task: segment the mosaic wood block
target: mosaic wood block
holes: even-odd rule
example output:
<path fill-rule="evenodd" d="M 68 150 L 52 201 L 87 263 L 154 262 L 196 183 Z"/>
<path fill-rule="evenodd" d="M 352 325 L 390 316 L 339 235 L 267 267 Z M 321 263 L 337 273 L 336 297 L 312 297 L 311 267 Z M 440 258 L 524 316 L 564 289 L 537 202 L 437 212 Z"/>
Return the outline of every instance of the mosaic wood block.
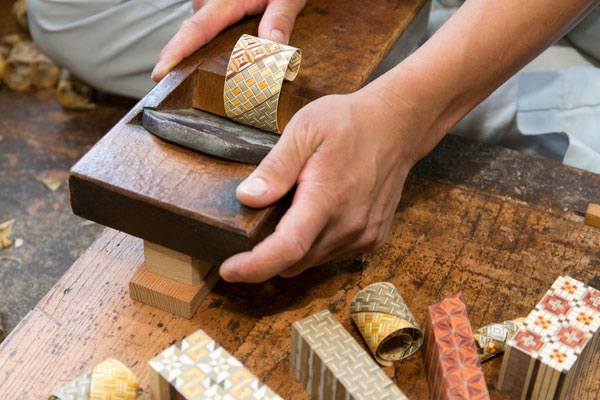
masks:
<path fill-rule="evenodd" d="M 367 353 L 333 316 L 328 310 L 324 310 L 292 324 L 292 344 L 290 360 L 290 368 L 294 375 L 307 391 L 313 399 L 337 399 L 378 400 L 407 399 L 401 391 L 385 374 Z"/>
<path fill-rule="evenodd" d="M 149 361 L 149 372 L 152 400 L 178 399 L 182 397 L 187 400 L 211 399 L 236 400 L 282 400 L 279 396 L 261 382 L 236 359 L 220 346 L 202 330 L 198 330 L 180 342 L 168 348 L 156 357 Z"/>
<path fill-rule="evenodd" d="M 565 399 L 587 369 L 599 347 L 600 307 L 600 292 L 570 277 L 559 277 L 526 319 L 522 326 L 507 344 L 498 383 L 498 388 L 516 398 L 527 399 Z"/>
<path fill-rule="evenodd" d="M 473 336 L 465 304 L 461 292 L 429 307 L 426 317 L 424 347 L 422 354 L 429 387 L 430 398 L 455 400 L 462 399 L 489 399 L 489 395 L 476 346 Z"/>
<path fill-rule="evenodd" d="M 116 359 L 109 358 L 97 365 L 91 370 L 63 386 L 49 397 L 48 400 L 90 400 L 94 399 L 109 400 L 144 400 L 147 398 L 145 394 L 139 390 L 139 382 L 133 373 L 124 365 Z"/>
<path fill-rule="evenodd" d="M 397 361 L 411 356 L 418 351 L 423 341 L 422 331 L 397 289 L 393 284 L 385 282 L 378 282 L 368 286 L 355 296 L 350 305 L 350 310 L 352 318 L 359 330 L 369 349 L 379 364 L 390 367 L 392 361 Z"/>
<path fill-rule="evenodd" d="M 517 319 L 505 321 L 501 323 L 487 325 L 475 331 L 473 335 L 481 361 L 483 362 L 503 353 L 507 342 L 509 340 L 514 336 L 525 320 L 525 318 L 517 318 Z"/>

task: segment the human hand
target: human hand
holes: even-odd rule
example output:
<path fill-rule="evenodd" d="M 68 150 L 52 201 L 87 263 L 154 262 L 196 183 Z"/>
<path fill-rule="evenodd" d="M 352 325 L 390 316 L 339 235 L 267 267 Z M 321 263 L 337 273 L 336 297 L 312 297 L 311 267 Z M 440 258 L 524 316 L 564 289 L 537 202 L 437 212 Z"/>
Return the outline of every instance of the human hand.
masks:
<path fill-rule="evenodd" d="M 278 143 L 250 176 L 238 186 L 237 195 L 240 201 L 249 207 L 264 207 L 280 199 L 297 183 L 297 187 L 291 206 L 279 222 L 274 232 L 250 251 L 234 255 L 223 263 L 220 269 L 221 276 L 228 281 L 260 282 L 277 275 L 291 277 L 312 266 L 323 263 L 341 254 L 351 252 L 373 252 L 382 247 L 386 240 L 408 171 L 420 156 L 412 148 L 419 142 L 412 136 L 419 131 L 412 110 L 398 102 L 392 107 L 383 95 L 366 88 L 353 94 L 322 97 L 302 108 L 287 125 Z"/>
<path fill-rule="evenodd" d="M 161 51 L 152 74 L 152 79 L 158 83 L 173 67 L 217 36 L 222 30 L 247 16 L 254 15 L 264 12 L 258 30 L 259 37 L 280 43 L 287 44 L 291 35 L 296 17 L 304 7 L 306 0 L 193 0 L 194 15 L 183 22 L 179 30 Z"/>

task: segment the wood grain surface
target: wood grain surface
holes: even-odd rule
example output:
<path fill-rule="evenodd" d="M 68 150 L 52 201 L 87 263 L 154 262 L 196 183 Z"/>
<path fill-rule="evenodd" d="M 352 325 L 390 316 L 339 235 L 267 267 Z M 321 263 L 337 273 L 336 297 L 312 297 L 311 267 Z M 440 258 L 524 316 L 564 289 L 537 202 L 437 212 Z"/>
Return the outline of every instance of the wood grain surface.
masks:
<path fill-rule="evenodd" d="M 143 99 L 87 154 L 73 168 L 69 183 L 73 210 L 75 214 L 211 263 L 219 263 L 232 254 L 249 249 L 273 230 L 285 201 L 261 210 L 252 209 L 242 206 L 235 196 L 235 188 L 254 168 L 249 166 L 211 158 L 166 142 L 150 134 L 139 125 L 140 112 L 145 106 L 162 110 L 191 108 L 194 102 L 194 93 L 202 82 L 196 82 L 196 69 L 199 64 L 226 62 L 235 43 L 242 33 L 256 34 L 259 17 L 247 19 L 230 28 L 181 64 L 163 80 Z M 367 12 L 362 0 L 346 0 L 329 2 L 309 1 L 297 21 L 290 43 L 303 49 L 303 64 L 295 83 L 299 99 L 308 98 L 305 92 L 344 93 L 356 90 L 367 80 L 423 6 L 427 0 L 385 0 L 371 3 Z"/>
<path fill-rule="evenodd" d="M 567 275 L 596 287 L 600 284 L 600 229 L 583 224 L 581 213 L 589 203 L 600 198 L 600 176 L 499 148 L 448 137 L 410 173 L 387 245 L 379 253 L 363 257 L 349 256 L 310 270 L 293 279 L 274 279 L 260 285 L 230 284 L 221 281 L 205 299 L 190 321 L 130 300 L 126 283 L 143 261 L 143 241 L 110 229 L 81 257 L 0 346 L 0 398 L 15 399 L 40 398 L 107 357 L 116 357 L 134 371 L 148 390 L 147 360 L 200 327 L 284 398 L 303 399 L 309 398 L 289 371 L 290 323 L 327 308 L 364 347 L 363 342 L 349 315 L 349 302 L 361 289 L 379 280 L 395 283 L 417 321 L 423 322 L 427 306 L 461 290 L 474 328 L 528 314 L 559 275 Z M 410 399 L 427 399 L 427 385 L 420 355 L 383 369 Z M 592 399 L 600 397 L 600 368 L 596 357 L 573 398 Z M 502 359 L 498 357 L 482 364 L 492 399 L 506 399 L 495 388 Z"/>

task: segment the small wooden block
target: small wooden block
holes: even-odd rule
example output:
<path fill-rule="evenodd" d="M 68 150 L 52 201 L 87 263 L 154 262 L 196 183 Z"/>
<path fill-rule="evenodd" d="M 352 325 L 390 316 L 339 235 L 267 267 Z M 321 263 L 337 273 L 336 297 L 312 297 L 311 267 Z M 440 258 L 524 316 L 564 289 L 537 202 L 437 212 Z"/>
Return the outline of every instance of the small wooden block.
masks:
<path fill-rule="evenodd" d="M 565 399 L 576 386 L 590 366 L 591 361 L 600 348 L 600 292 L 570 277 L 559 277 L 530 314 L 515 335 L 507 344 L 498 383 L 499 389 L 515 398 L 540 399 Z"/>
<path fill-rule="evenodd" d="M 401 391 L 385 374 L 367 353 L 333 316 L 328 310 L 323 310 L 309 317 L 292 324 L 292 345 L 290 359 L 290 368 L 296 378 L 302 385 L 313 399 L 407 399 Z"/>
<path fill-rule="evenodd" d="M 428 380 L 430 399 L 490 399 L 488 391 L 466 309 L 461 292 L 429 307 L 425 326 L 425 336 L 423 354 L 424 366 Z"/>
<path fill-rule="evenodd" d="M 207 295 L 217 282 L 219 278 L 219 270 L 218 266 L 214 266 L 206 276 L 202 283 L 194 286 L 185 284 L 148 271 L 143 264 L 134 274 L 129 283 L 130 295 L 132 299 L 172 313 L 185 318 L 190 319 L 193 315 L 206 295 Z"/>
<path fill-rule="evenodd" d="M 584 223 L 591 226 L 600 227 L 600 205 L 591 203 L 589 203 L 586 213 Z"/>
<path fill-rule="evenodd" d="M 167 248 L 148 241 L 144 241 L 145 266 L 147 270 L 156 274 L 193 286 L 201 284 L 204 278 L 211 269 L 211 265 L 196 258 Z"/>
<path fill-rule="evenodd" d="M 168 348 L 148 362 L 151 396 L 152 400 L 165 400 L 178 399 L 193 400 L 209 399 L 282 400 L 279 396 L 261 382 L 239 361 L 220 346 L 202 330 L 198 330 L 180 342 Z"/>

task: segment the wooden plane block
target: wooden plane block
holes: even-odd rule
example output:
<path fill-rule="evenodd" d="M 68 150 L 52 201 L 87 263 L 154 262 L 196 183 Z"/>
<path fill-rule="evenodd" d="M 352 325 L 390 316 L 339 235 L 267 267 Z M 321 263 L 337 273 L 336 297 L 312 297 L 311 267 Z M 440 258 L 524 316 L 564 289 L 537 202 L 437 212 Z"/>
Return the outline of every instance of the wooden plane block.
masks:
<path fill-rule="evenodd" d="M 309 317 L 292 324 L 292 339 L 290 359 L 290 368 L 296 378 L 302 385 L 313 399 L 361 399 L 378 400 L 407 399 L 401 391 L 385 374 L 367 353 L 334 317 L 328 310 L 323 310 Z"/>
<path fill-rule="evenodd" d="M 210 264 L 193 257 L 161 246 L 148 241 L 144 241 L 144 246 L 145 266 L 148 271 L 171 279 L 189 285 L 193 286 L 201 284 L 204 278 L 210 271 L 212 266 Z"/>
<path fill-rule="evenodd" d="M 422 353 L 431 399 L 489 399 L 489 394 L 482 369 L 467 312 L 461 293 L 457 293 L 429 307 L 426 318 L 424 346 Z"/>
<path fill-rule="evenodd" d="M 218 344 L 203 331 L 198 330 L 178 343 L 171 346 L 148 362 L 151 396 L 152 400 L 160 400 L 183 399 L 187 400 L 218 399 L 271 400 L 282 400 L 279 396 L 268 387 L 261 382 L 239 361 Z"/>
<path fill-rule="evenodd" d="M 581 380 L 590 366 L 591 361 L 600 348 L 600 292 L 572 278 L 560 276 L 554 283 L 534 309 L 528 316 L 522 326 L 507 344 L 498 383 L 499 389 L 515 398 L 528 399 L 565 399 Z"/>
<path fill-rule="evenodd" d="M 198 66 L 221 65 L 227 62 L 237 40 L 243 33 L 256 34 L 260 16 L 245 19 L 228 29 L 178 66 L 145 97 L 73 167 L 69 181 L 71 205 L 75 214 L 185 254 L 216 264 L 236 253 L 249 250 L 273 231 L 285 205 L 284 201 L 263 209 L 251 209 L 240 204 L 235 195 L 236 186 L 253 171 L 254 166 L 216 159 L 169 143 L 154 136 L 140 126 L 140 115 L 144 107 L 166 110 L 192 108 L 199 99 L 196 94 L 206 83 L 198 78 Z M 314 98 L 317 94 L 349 93 L 363 86 L 403 33 L 409 28 L 428 0 L 381 0 L 370 5 L 368 14 L 364 12 L 364 2 L 360 0 L 343 0 L 332 2 L 310 0 L 296 21 L 290 44 L 301 49 L 303 60 L 298 76 L 285 92 L 298 98 L 301 103 Z"/>
<path fill-rule="evenodd" d="M 585 224 L 592 226 L 599 227 L 600 227 L 600 205 L 592 203 L 589 203 L 585 216 L 585 221 L 584 219 Z"/>
<path fill-rule="evenodd" d="M 132 299 L 172 313 L 185 318 L 190 319 L 198 308 L 201 302 L 215 285 L 219 278 L 219 270 L 218 265 L 212 268 L 201 283 L 197 285 L 187 285 L 178 281 L 148 271 L 143 264 L 134 274 L 129 283 L 130 295 Z"/>

